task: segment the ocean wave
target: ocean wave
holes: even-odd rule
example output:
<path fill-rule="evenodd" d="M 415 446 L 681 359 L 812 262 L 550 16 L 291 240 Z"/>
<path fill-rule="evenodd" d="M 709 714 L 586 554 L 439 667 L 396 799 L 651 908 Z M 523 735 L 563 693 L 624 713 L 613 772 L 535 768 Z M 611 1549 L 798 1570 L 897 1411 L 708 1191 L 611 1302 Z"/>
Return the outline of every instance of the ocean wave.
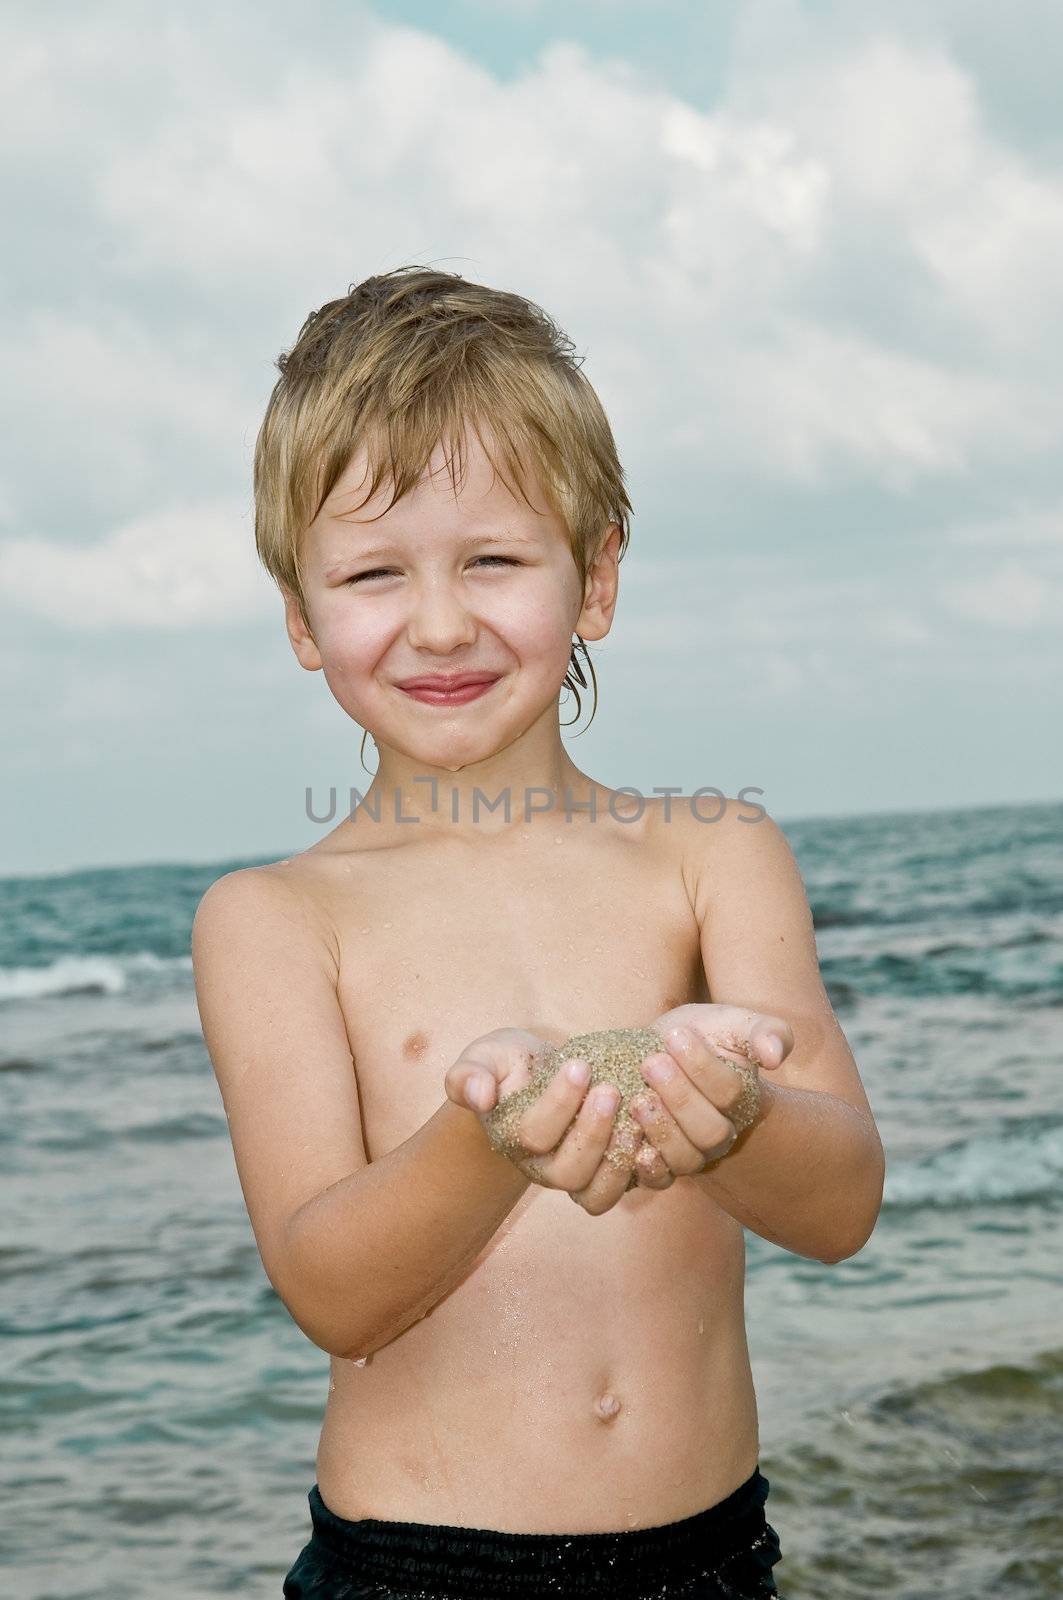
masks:
<path fill-rule="evenodd" d="M 1041 1119 L 1016 1125 L 997 1135 L 980 1135 L 945 1148 L 915 1161 L 887 1168 L 882 1206 L 897 1209 L 932 1205 L 947 1208 L 1005 1201 L 1019 1201 L 1049 1198 L 1059 1193 L 1063 1167 L 1063 1121 L 1047 1124 Z"/>
<path fill-rule="evenodd" d="M 1058 1597 L 1063 1537 L 1055 1463 L 1063 1440 L 1063 1352 L 1056 1348 L 1019 1360 L 989 1360 L 974 1370 L 914 1376 L 873 1399 L 854 1399 L 815 1417 L 815 1435 L 761 1453 L 759 1467 L 770 1483 L 769 1519 L 781 1534 L 780 1586 L 786 1594 L 829 1595 L 832 1600 L 863 1600 L 872 1593 L 896 1600 L 923 1600 L 927 1596 Z"/>
<path fill-rule="evenodd" d="M 164 976 L 172 972 L 191 970 L 191 956 L 161 958 L 148 950 L 124 956 L 64 956 L 44 966 L 0 968 L 0 1002 L 22 1001 L 69 995 L 114 995 L 124 993 L 139 976 Z"/>

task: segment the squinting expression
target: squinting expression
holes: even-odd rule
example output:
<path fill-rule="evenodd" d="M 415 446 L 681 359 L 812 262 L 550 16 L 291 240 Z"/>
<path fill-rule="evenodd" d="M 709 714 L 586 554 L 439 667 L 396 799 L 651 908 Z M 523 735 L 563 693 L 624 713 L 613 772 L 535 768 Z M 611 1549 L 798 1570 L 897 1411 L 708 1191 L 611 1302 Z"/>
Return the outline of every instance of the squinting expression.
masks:
<path fill-rule="evenodd" d="M 570 660 L 573 634 L 584 602 L 565 530 L 532 479 L 527 485 L 532 507 L 510 492 L 475 435 L 468 443 L 464 475 L 455 491 L 439 446 L 420 482 L 386 512 L 387 488 L 363 506 L 368 463 L 364 449 L 353 457 L 306 537 L 303 578 L 317 651 L 324 674 L 338 703 L 378 740 L 420 760 L 449 768 L 485 757 L 505 747 L 556 705 Z M 483 672 L 498 680 L 465 696 L 416 698 L 398 685 L 412 677 Z"/>

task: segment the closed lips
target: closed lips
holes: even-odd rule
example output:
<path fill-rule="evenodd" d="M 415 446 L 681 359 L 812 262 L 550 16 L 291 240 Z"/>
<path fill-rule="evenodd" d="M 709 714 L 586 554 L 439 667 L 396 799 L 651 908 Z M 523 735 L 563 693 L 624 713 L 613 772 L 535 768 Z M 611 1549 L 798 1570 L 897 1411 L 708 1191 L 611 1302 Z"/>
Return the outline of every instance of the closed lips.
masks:
<path fill-rule="evenodd" d="M 405 689 L 430 689 L 440 691 L 453 690 L 492 681 L 499 675 L 486 673 L 468 674 L 452 678 L 438 678 L 428 677 L 416 678 L 400 682 L 399 686 Z"/>

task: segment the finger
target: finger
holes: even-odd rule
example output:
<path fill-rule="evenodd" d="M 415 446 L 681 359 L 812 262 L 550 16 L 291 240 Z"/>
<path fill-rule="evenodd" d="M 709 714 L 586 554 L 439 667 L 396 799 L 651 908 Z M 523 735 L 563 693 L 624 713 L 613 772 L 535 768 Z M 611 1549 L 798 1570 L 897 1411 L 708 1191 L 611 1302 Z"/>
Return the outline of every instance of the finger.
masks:
<path fill-rule="evenodd" d="M 668 1038 L 668 1055 L 679 1076 L 667 1083 L 657 1082 L 648 1074 L 643 1074 L 660 1092 L 668 1108 L 694 1143 L 700 1142 L 700 1133 L 711 1126 L 697 1103 L 697 1093 L 732 1123 L 735 1133 L 741 1133 L 760 1118 L 762 1101 L 758 1062 L 747 1046 L 733 1063 L 718 1047 L 706 1044 L 696 1031 L 673 1029 Z M 696 1095 L 692 1098 L 687 1095 L 680 1080 L 684 1079 L 694 1087 Z"/>
<path fill-rule="evenodd" d="M 485 1054 L 465 1050 L 447 1071 L 444 1080 L 446 1093 L 449 1099 L 462 1107 L 485 1113 L 493 1108 L 497 1099 L 497 1081 L 492 1063 Z"/>
<path fill-rule="evenodd" d="M 791 1028 L 783 1019 L 761 1015 L 750 1034 L 750 1041 L 753 1048 L 753 1058 L 758 1060 L 768 1070 L 777 1069 L 794 1048 L 794 1036 Z"/>
<path fill-rule="evenodd" d="M 731 1055 L 769 1070 L 777 1069 L 793 1048 L 793 1031 L 784 1020 L 761 1014 L 752 1014 L 743 1028 L 716 1030 L 705 1037 L 697 1030 L 693 1030 L 703 1043 L 725 1055 Z"/>
<path fill-rule="evenodd" d="M 675 1182 L 675 1175 L 670 1169 L 662 1156 L 652 1143 L 645 1141 L 638 1152 L 635 1167 L 638 1182 L 640 1186 L 655 1189 L 665 1189 Z"/>
<path fill-rule="evenodd" d="M 575 1120 L 543 1166 L 547 1179 L 552 1186 L 573 1192 L 585 1189 L 595 1176 L 613 1136 L 616 1109 L 619 1103 L 619 1092 L 613 1085 L 598 1083 L 586 1096 Z"/>
<path fill-rule="evenodd" d="M 697 1042 L 685 1049 L 690 1074 L 669 1052 L 654 1053 L 642 1062 L 642 1073 L 655 1091 L 636 1097 L 630 1109 L 649 1140 L 658 1150 L 674 1175 L 687 1175 L 703 1170 L 707 1156 L 713 1159 L 731 1146 L 736 1130 L 726 1113 L 727 1104 L 738 1103 L 746 1084 L 728 1064 L 713 1056 L 711 1065 L 699 1057 L 712 1055 Z"/>
<path fill-rule="evenodd" d="M 462 1106 L 482 1113 L 492 1110 L 498 1102 L 503 1084 L 521 1086 L 527 1082 L 545 1046 L 543 1041 L 526 1029 L 508 1027 L 497 1029 L 476 1039 L 467 1045 L 445 1075 L 445 1089 L 449 1099 Z"/>
<path fill-rule="evenodd" d="M 481 1112 L 493 1109 L 498 1103 L 501 1082 L 516 1072 L 526 1078 L 532 1067 L 542 1040 L 521 1027 L 498 1027 L 489 1034 L 482 1034 L 467 1045 L 447 1072 L 443 1081 L 448 1098 L 456 1104 Z"/>
<path fill-rule="evenodd" d="M 590 1066 L 580 1058 L 565 1058 L 534 1103 L 523 1110 L 514 1130 L 517 1139 L 528 1153 L 540 1155 L 555 1151 L 589 1097 L 586 1093 L 590 1077 Z"/>
<path fill-rule="evenodd" d="M 640 1173 L 639 1181 L 651 1187 L 666 1187 L 677 1176 L 697 1175 L 729 1152 L 737 1136 L 733 1125 L 725 1118 L 721 1119 L 719 1137 L 705 1147 L 697 1146 L 685 1136 L 674 1119 L 663 1107 L 656 1110 L 650 1108 L 637 1112 L 637 1118 L 647 1140 L 658 1155 L 660 1167 L 644 1178 L 641 1172 L 641 1161 L 636 1165 Z M 667 1175 L 667 1180 L 662 1179 L 661 1168 Z"/>
<path fill-rule="evenodd" d="M 636 1158 L 645 1147 L 642 1135 L 638 1130 L 627 1126 L 620 1128 L 614 1122 L 611 1134 L 596 1171 L 588 1184 L 580 1189 L 570 1190 L 571 1198 L 591 1215 L 600 1215 L 617 1203 L 634 1183 Z"/>
<path fill-rule="evenodd" d="M 691 1006 L 666 1013 L 655 1025 L 665 1041 L 676 1025 L 692 1031 L 710 1047 L 722 1047 L 744 1058 L 757 1060 L 767 1067 L 778 1067 L 794 1047 L 793 1029 L 783 1017 L 715 1002 L 712 1006 Z M 768 1039 L 778 1037 L 779 1045 L 769 1045 Z M 761 1058 L 761 1046 L 766 1050 L 768 1059 Z"/>

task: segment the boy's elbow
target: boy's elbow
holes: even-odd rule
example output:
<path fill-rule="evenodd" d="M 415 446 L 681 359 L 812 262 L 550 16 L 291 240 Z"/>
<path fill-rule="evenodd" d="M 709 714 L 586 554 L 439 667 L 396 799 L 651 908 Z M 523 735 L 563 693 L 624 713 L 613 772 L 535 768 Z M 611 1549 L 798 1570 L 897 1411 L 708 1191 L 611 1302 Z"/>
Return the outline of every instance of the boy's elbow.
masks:
<path fill-rule="evenodd" d="M 329 1356 L 338 1359 L 355 1360 L 369 1354 L 387 1340 L 374 1340 L 367 1335 L 359 1333 L 350 1318 L 342 1328 L 336 1325 L 335 1318 L 327 1319 L 309 1306 L 306 1297 L 288 1294 L 280 1297 L 294 1323 L 309 1341 Z"/>
<path fill-rule="evenodd" d="M 839 1249 L 820 1256 L 819 1260 L 828 1265 L 836 1265 L 857 1255 L 867 1244 L 870 1234 L 855 1243 L 848 1244 Z"/>
<path fill-rule="evenodd" d="M 869 1212 L 865 1212 L 858 1226 L 852 1226 L 839 1238 L 837 1249 L 819 1257 L 826 1264 L 834 1265 L 851 1258 L 860 1253 L 872 1237 L 880 1215 L 882 1200 L 882 1184 L 880 1180 Z"/>
<path fill-rule="evenodd" d="M 288 1312 L 308 1339 L 332 1358 L 357 1362 L 388 1345 L 428 1312 L 421 1307 L 396 1316 L 393 1309 L 380 1307 L 375 1320 L 363 1315 L 362 1319 L 348 1318 L 342 1328 L 337 1327 L 334 1318 L 328 1323 L 324 1318 L 307 1315 L 304 1302 L 301 1311 L 285 1300 Z M 368 1305 L 363 1308 L 363 1313 L 369 1313 L 374 1309 Z"/>
<path fill-rule="evenodd" d="M 263 1238 L 256 1234 L 261 1264 L 273 1292 L 301 1333 L 315 1346 L 331 1356 L 337 1354 L 339 1345 L 349 1347 L 351 1337 L 357 1331 L 352 1327 L 338 1328 L 336 1311 L 339 1295 L 322 1291 L 317 1274 L 319 1264 L 312 1253 L 315 1242 L 306 1232 L 294 1227 L 297 1215 L 289 1218 L 282 1237 Z"/>
<path fill-rule="evenodd" d="M 316 1299 L 297 1278 L 290 1266 L 282 1276 L 272 1271 L 267 1271 L 274 1293 L 302 1334 L 318 1348 L 331 1356 L 342 1354 L 337 1345 L 348 1343 L 351 1330 L 346 1328 L 342 1333 L 334 1326 L 334 1320 L 322 1315 Z"/>
<path fill-rule="evenodd" d="M 358 1360 L 389 1342 L 411 1322 L 424 1313 L 419 1308 L 395 1326 L 394 1308 L 374 1301 L 371 1294 L 359 1294 L 357 1306 L 353 1305 L 350 1285 L 338 1285 L 330 1273 L 321 1245 L 311 1230 L 290 1227 L 283 1270 L 270 1278 L 279 1297 L 303 1335 L 332 1358 Z"/>

